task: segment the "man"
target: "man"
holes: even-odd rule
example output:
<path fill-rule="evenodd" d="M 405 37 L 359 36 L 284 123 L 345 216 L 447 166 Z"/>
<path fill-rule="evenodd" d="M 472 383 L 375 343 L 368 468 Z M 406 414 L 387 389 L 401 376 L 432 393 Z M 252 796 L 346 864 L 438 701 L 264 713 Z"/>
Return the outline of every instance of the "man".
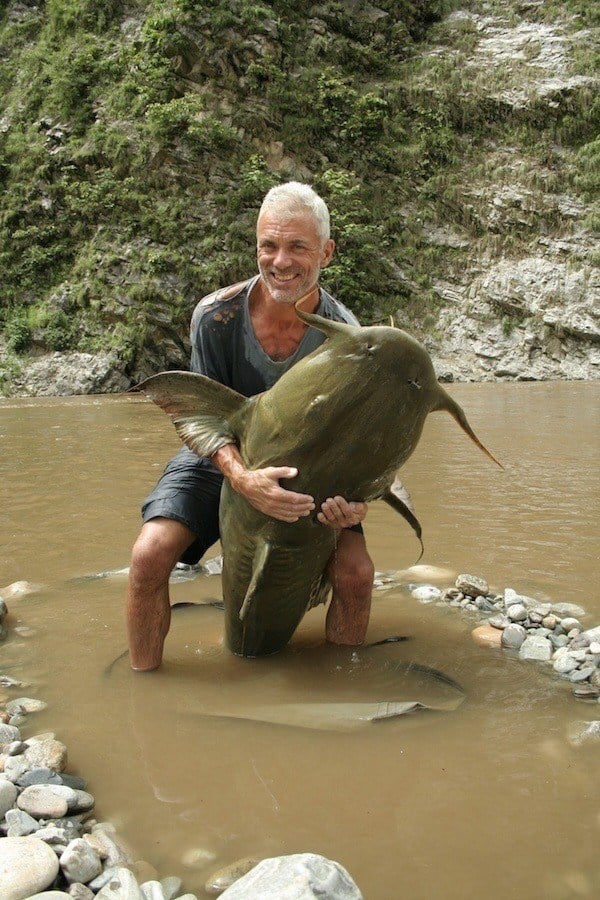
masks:
<path fill-rule="evenodd" d="M 257 255 L 259 276 L 202 299 L 193 313 L 191 328 L 192 352 L 191 368 L 248 396 L 267 390 L 291 366 L 326 340 L 324 334 L 303 324 L 295 314 L 295 303 L 302 299 L 301 308 L 332 319 L 358 324 L 352 313 L 318 286 L 319 271 L 331 261 L 335 246 L 329 231 L 329 214 L 325 203 L 308 185 L 292 182 L 271 189 L 263 202 L 257 221 Z M 170 625 L 169 576 L 177 560 L 195 564 L 218 538 L 218 508 L 222 477 L 256 509 L 283 522 L 293 522 L 312 513 L 315 507 L 313 497 L 282 488 L 278 480 L 294 478 L 298 470 L 285 466 L 247 470 L 235 444 L 226 444 L 209 459 L 201 459 L 184 447 L 168 465 L 155 489 L 142 506 L 144 524 L 133 549 L 127 592 L 127 620 L 131 667 L 137 671 L 150 671 L 161 664 L 164 641 Z M 330 643 L 356 645 L 363 643 L 369 619 L 373 571 L 360 524 L 367 511 L 366 505 L 336 496 L 325 501 L 317 516 L 322 525 L 340 530 L 336 551 L 326 570 L 334 591 L 326 619 L 326 637 Z"/>

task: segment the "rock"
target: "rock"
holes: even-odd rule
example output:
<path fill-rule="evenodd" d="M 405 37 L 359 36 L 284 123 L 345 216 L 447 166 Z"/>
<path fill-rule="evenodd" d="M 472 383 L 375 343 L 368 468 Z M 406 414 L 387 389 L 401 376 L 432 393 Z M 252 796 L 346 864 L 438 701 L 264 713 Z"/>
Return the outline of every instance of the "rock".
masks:
<path fill-rule="evenodd" d="M 17 783 L 20 787 L 25 787 L 37 784 L 52 784 L 59 785 L 63 783 L 60 775 L 56 772 L 46 767 L 36 767 L 30 769 L 18 778 Z"/>
<path fill-rule="evenodd" d="M 506 648 L 509 649 L 519 650 L 526 639 L 527 635 L 526 629 L 523 626 L 516 623 L 512 623 L 505 628 L 501 635 L 501 645 Z"/>
<path fill-rule="evenodd" d="M 0 783 L 0 820 L 2 820 L 7 812 L 12 808 L 16 800 L 18 791 L 15 785 L 10 780 L 2 780 Z"/>
<path fill-rule="evenodd" d="M 568 638 L 564 635 L 559 635 L 553 634 L 549 635 L 549 639 L 555 649 L 566 648 L 568 644 Z"/>
<path fill-rule="evenodd" d="M 573 617 L 564 617 L 561 622 L 561 626 L 567 633 L 573 629 L 577 629 L 581 630 L 582 626 L 579 620 Z"/>
<path fill-rule="evenodd" d="M 21 740 L 21 735 L 19 729 L 14 726 L 4 724 L 0 724 L 0 744 L 9 743 Z"/>
<path fill-rule="evenodd" d="M 455 588 L 467 596 L 471 597 L 486 596 L 489 592 L 489 587 L 487 582 L 480 577 L 467 574 L 460 574 L 455 581 Z"/>
<path fill-rule="evenodd" d="M 477 645 L 488 648 L 500 649 L 501 643 L 502 632 L 488 624 L 484 624 L 475 628 L 471 633 L 472 638 Z"/>
<path fill-rule="evenodd" d="M 27 746 L 24 742 L 20 741 L 14 741 L 7 745 L 4 745 L 3 753 L 8 756 L 16 756 L 21 754 L 25 752 Z"/>
<path fill-rule="evenodd" d="M 589 649 L 592 654 L 600 654 L 600 641 L 592 641 L 589 645 Z"/>
<path fill-rule="evenodd" d="M 35 358 L 22 368 L 21 372 L 13 382 L 14 393 L 23 396 L 62 396 L 118 392 L 126 391 L 130 385 L 130 381 L 122 372 L 123 364 L 114 355 L 104 352 L 93 354 L 74 352 L 54 352 Z"/>
<path fill-rule="evenodd" d="M 578 605 L 566 602 L 557 602 L 551 604 L 552 613 L 553 612 L 560 616 L 570 616 L 579 617 L 585 615 L 585 610 Z"/>
<path fill-rule="evenodd" d="M 102 864 L 98 855 L 90 845 L 80 838 L 71 841 L 60 857 L 60 865 L 66 878 L 69 883 L 76 882 L 87 883 L 99 875 L 102 870 Z"/>
<path fill-rule="evenodd" d="M 577 669 L 577 662 L 570 655 L 563 655 L 553 660 L 553 667 L 557 674 L 565 675 L 570 673 Z"/>
<path fill-rule="evenodd" d="M 34 584 L 23 580 L 21 581 L 14 582 L 0 590 L 0 594 L 4 600 L 14 599 L 38 592 L 42 589 L 43 585 Z"/>
<path fill-rule="evenodd" d="M 17 808 L 12 808 L 5 813 L 9 837 L 20 837 L 29 835 L 35 833 L 39 828 L 39 822 L 27 813 Z"/>
<path fill-rule="evenodd" d="M 515 603 L 507 607 L 506 613 L 508 618 L 513 622 L 521 622 L 527 620 L 527 609 L 523 604 L 519 603 Z"/>
<path fill-rule="evenodd" d="M 43 701 L 32 698 L 22 697 L 12 700 L 6 704 L 6 710 L 10 715 L 19 714 L 28 714 L 41 711 L 47 708 L 48 704 Z"/>
<path fill-rule="evenodd" d="M 327 900 L 362 900 L 362 895 L 357 886 L 348 873 L 339 863 L 313 853 L 306 853 L 265 859 L 247 874 L 236 882 L 221 895 L 224 900 L 280 900 L 311 900 L 311 898 L 327 898 Z"/>
<path fill-rule="evenodd" d="M 8 779 L 16 783 L 19 781 L 30 768 L 30 765 L 23 754 L 15 757 L 10 757 L 5 760 L 4 769 L 4 773 Z"/>
<path fill-rule="evenodd" d="M 550 614 L 542 619 L 542 625 L 552 631 L 553 631 L 556 626 L 559 622 L 559 619 L 554 615 Z"/>
<path fill-rule="evenodd" d="M 441 590 L 432 585 L 423 585 L 411 591 L 411 596 L 420 602 L 425 604 L 433 602 L 441 598 Z"/>
<path fill-rule="evenodd" d="M 252 856 L 239 859 L 232 863 L 219 869 L 208 878 L 204 886 L 205 891 L 210 894 L 220 894 L 255 867 L 261 861 L 261 857 L 255 857 Z"/>
<path fill-rule="evenodd" d="M 129 865 L 133 860 L 133 855 L 130 849 L 124 841 L 116 833 L 116 832 L 109 823 L 99 823 L 92 828 L 92 833 L 83 837 L 98 853 L 101 859 L 106 859 L 106 865 L 111 868 Z"/>
<path fill-rule="evenodd" d="M 60 790 L 61 786 L 51 785 L 34 785 L 25 788 L 17 800 L 18 807 L 37 819 L 58 819 L 66 815 L 68 808 L 67 798 Z"/>
<path fill-rule="evenodd" d="M 52 739 L 33 742 L 25 752 L 25 757 L 32 766 L 41 767 L 43 766 L 60 773 L 66 768 L 67 762 L 67 747 L 59 741 Z"/>
<path fill-rule="evenodd" d="M 577 671 L 573 671 L 570 677 L 571 682 L 576 683 L 583 682 L 589 679 L 594 672 L 594 667 L 585 667 Z"/>
<path fill-rule="evenodd" d="M 158 880 L 152 880 L 140 885 L 140 889 L 145 900 L 166 900 L 162 886 Z"/>
<path fill-rule="evenodd" d="M 520 648 L 519 654 L 522 659 L 528 659 L 544 661 L 551 659 L 553 649 L 550 641 L 546 638 L 533 635 L 526 638 Z"/>
<path fill-rule="evenodd" d="M 59 869 L 59 864 L 56 855 L 48 845 L 34 837 L 8 837 L 0 839 L 0 884 L 2 888 L 2 900 L 23 900 L 49 887 L 57 876 Z"/>
<path fill-rule="evenodd" d="M 75 900 L 93 900 L 94 896 L 93 891 L 83 884 L 79 883 L 72 883 L 68 889 L 68 895 Z"/>
<path fill-rule="evenodd" d="M 75 838 L 72 827 L 71 829 L 60 827 L 56 825 L 47 825 L 49 826 L 38 828 L 36 832 L 36 837 L 44 841 L 55 848 L 62 846 L 61 854 L 66 848 Z"/>
<path fill-rule="evenodd" d="M 166 900 L 172 900 L 178 893 L 182 885 L 182 879 L 176 876 L 168 876 L 160 881 L 161 886 Z M 219 557 L 217 559 L 221 560 L 223 558 Z"/>
<path fill-rule="evenodd" d="M 585 743 L 592 742 L 598 742 L 600 739 L 600 719 L 587 722 L 583 721 L 573 723 L 569 728 L 568 737 L 570 743 L 574 746 L 579 746 Z"/>
<path fill-rule="evenodd" d="M 573 695 L 576 699 L 587 700 L 597 700 L 600 696 L 600 687 L 595 687 L 589 684 L 580 684 L 574 688 Z"/>
<path fill-rule="evenodd" d="M 506 616 L 502 615 L 494 615 L 488 620 L 488 624 L 494 628 L 502 630 L 510 624 L 510 620 Z"/>
<path fill-rule="evenodd" d="M 591 643 L 596 641 L 600 641 L 600 625 L 584 631 L 583 635 L 589 639 Z"/>
<path fill-rule="evenodd" d="M 116 867 L 109 879 L 96 895 L 97 900 L 145 900 L 145 899 L 132 872 L 128 869 L 123 867 Z"/>

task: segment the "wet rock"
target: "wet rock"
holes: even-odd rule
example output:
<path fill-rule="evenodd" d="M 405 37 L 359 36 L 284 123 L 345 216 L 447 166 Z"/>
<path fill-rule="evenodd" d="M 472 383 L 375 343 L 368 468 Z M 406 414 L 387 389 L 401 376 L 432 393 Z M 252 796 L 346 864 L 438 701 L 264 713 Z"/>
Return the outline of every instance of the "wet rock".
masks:
<path fill-rule="evenodd" d="M 5 813 L 8 829 L 7 833 L 9 837 L 21 837 L 36 833 L 39 827 L 37 820 L 27 813 L 17 808 L 12 808 Z"/>
<path fill-rule="evenodd" d="M 476 644 L 477 644 L 481 647 L 495 647 L 500 648 L 502 645 L 502 632 L 490 625 L 480 625 L 472 630 L 471 635 Z"/>
<path fill-rule="evenodd" d="M 504 629 L 501 635 L 501 646 L 510 649 L 519 650 L 526 639 L 527 635 L 526 629 L 515 621 Z"/>
<path fill-rule="evenodd" d="M 559 619 L 554 615 L 550 614 L 542 619 L 542 625 L 552 631 L 553 631 L 556 626 L 559 622 Z"/>
<path fill-rule="evenodd" d="M 16 787 L 10 780 L 0 780 L 0 820 L 3 819 L 8 810 L 12 808 L 16 800 L 17 794 L 18 792 Z"/>
<path fill-rule="evenodd" d="M 592 742 L 596 742 L 600 741 L 600 719 L 587 722 L 583 721 L 573 723 L 569 728 L 568 737 L 570 743 L 574 746 L 579 746 L 585 743 Z"/>
<path fill-rule="evenodd" d="M 166 900 L 172 900 L 176 897 L 182 886 L 182 879 L 176 876 L 168 876 L 160 881 L 161 886 Z M 217 559 L 222 560 L 221 556 L 216 558 Z"/>
<path fill-rule="evenodd" d="M 501 630 L 505 628 L 510 624 L 510 620 L 506 616 L 502 615 L 494 615 L 488 620 L 488 624 L 494 628 Z"/>
<path fill-rule="evenodd" d="M 568 639 L 566 635 L 561 635 L 553 634 L 548 637 L 555 649 L 566 648 L 568 644 Z"/>
<path fill-rule="evenodd" d="M 96 895 L 97 900 L 144 900 L 144 896 L 133 874 L 129 869 L 122 867 L 117 867 L 111 875 L 109 879 Z"/>
<path fill-rule="evenodd" d="M 550 660 L 552 655 L 553 649 L 550 641 L 546 638 L 533 635 L 526 638 L 520 648 L 519 654 L 522 659 L 526 659 L 544 661 Z"/>
<path fill-rule="evenodd" d="M 600 625 L 586 630 L 582 633 L 586 637 L 592 642 L 600 641 Z"/>
<path fill-rule="evenodd" d="M 466 596 L 473 597 L 484 596 L 489 593 L 489 585 L 485 580 L 479 577 L 468 574 L 460 574 L 455 581 L 455 587 Z"/>
<path fill-rule="evenodd" d="M 252 856 L 239 859 L 232 863 L 219 869 L 208 878 L 204 886 L 205 891 L 210 894 L 220 894 L 254 868 L 261 861 L 261 857 L 254 857 Z"/>
<path fill-rule="evenodd" d="M 508 618 L 513 622 L 521 622 L 527 620 L 527 609 L 523 604 L 519 603 L 515 603 L 510 605 L 507 609 L 506 613 Z"/>
<path fill-rule="evenodd" d="M 145 900 L 166 900 L 162 886 L 159 881 L 153 880 L 140 885 L 140 889 Z"/>
<path fill-rule="evenodd" d="M 561 622 L 562 627 L 567 633 L 573 629 L 577 629 L 581 630 L 582 626 L 579 620 L 573 617 L 564 617 Z"/>
<path fill-rule="evenodd" d="M 133 857 L 130 849 L 122 839 L 116 834 L 116 830 L 108 823 L 99 823 L 92 828 L 92 834 L 83 836 L 97 852 L 102 859 L 106 859 L 106 865 L 112 868 L 127 865 L 133 861 Z"/>
<path fill-rule="evenodd" d="M 435 602 L 441 598 L 441 590 L 431 585 L 423 585 L 411 591 L 411 596 L 423 604 Z"/>
<path fill-rule="evenodd" d="M 0 594 L 4 600 L 11 600 L 26 596 L 27 595 L 39 592 L 43 587 L 42 585 L 36 584 L 21 580 L 10 584 L 0 590 Z"/>
<path fill-rule="evenodd" d="M 4 773 L 8 779 L 15 783 L 30 769 L 30 764 L 23 755 L 21 755 L 14 757 L 10 757 L 5 760 L 4 769 Z"/>
<path fill-rule="evenodd" d="M 87 780 L 82 777 L 61 772 L 59 777 L 62 783 L 63 784 L 76 790 L 85 790 L 87 786 Z"/>
<path fill-rule="evenodd" d="M 32 767 L 46 767 L 52 770 L 60 773 L 66 768 L 67 762 L 67 747 L 59 741 L 52 739 L 33 742 L 25 752 L 25 756 Z"/>
<path fill-rule="evenodd" d="M 51 885 L 59 872 L 59 864 L 55 853 L 43 842 L 34 837 L 7 837 L 0 840 L 0 884 L 2 888 L 2 900 L 22 900 L 42 891 Z"/>
<path fill-rule="evenodd" d="M 600 697 L 600 687 L 595 687 L 589 684 L 582 684 L 576 686 L 573 691 L 573 695 L 576 699 L 585 700 L 594 700 L 594 701 Z"/>
<path fill-rule="evenodd" d="M 348 873 L 339 863 L 311 853 L 306 853 L 265 859 L 247 874 L 237 881 L 221 895 L 224 900 L 271 900 L 280 900 L 284 897 L 288 900 L 307 900 L 326 897 L 330 900 L 362 900 L 362 895 L 357 886 Z"/>
<path fill-rule="evenodd" d="M 61 847 L 61 853 L 66 849 L 69 844 L 74 840 L 73 829 L 60 827 L 57 825 L 47 825 L 49 826 L 38 828 L 36 832 L 36 836 L 50 845 L 55 849 Z"/>
<path fill-rule="evenodd" d="M 594 671 L 594 667 L 585 667 L 581 669 L 571 673 L 570 680 L 574 683 L 583 682 L 590 678 Z"/>
<path fill-rule="evenodd" d="M 22 754 L 27 748 L 25 743 L 21 741 L 14 741 L 7 745 L 4 745 L 3 753 L 8 756 L 16 756 Z"/>
<path fill-rule="evenodd" d="M 10 715 L 21 714 L 28 714 L 44 710 L 49 705 L 45 702 L 34 698 L 21 697 L 13 700 L 6 704 L 6 710 Z"/>
<path fill-rule="evenodd" d="M 102 869 L 102 864 L 98 855 L 83 839 L 76 839 L 70 842 L 60 858 L 60 866 L 68 882 L 80 882 L 85 884 L 101 873 Z"/>

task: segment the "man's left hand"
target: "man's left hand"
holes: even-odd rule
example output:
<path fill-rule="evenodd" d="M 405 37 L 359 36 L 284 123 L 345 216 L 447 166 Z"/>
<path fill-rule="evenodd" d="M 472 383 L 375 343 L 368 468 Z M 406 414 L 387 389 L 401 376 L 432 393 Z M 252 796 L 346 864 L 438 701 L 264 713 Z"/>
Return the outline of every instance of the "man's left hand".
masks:
<path fill-rule="evenodd" d="M 367 514 L 368 508 L 367 504 L 362 502 L 349 502 L 339 496 L 328 498 L 322 505 L 321 510 L 317 515 L 318 521 L 322 524 L 338 529 L 348 528 L 358 524 L 363 521 Z"/>

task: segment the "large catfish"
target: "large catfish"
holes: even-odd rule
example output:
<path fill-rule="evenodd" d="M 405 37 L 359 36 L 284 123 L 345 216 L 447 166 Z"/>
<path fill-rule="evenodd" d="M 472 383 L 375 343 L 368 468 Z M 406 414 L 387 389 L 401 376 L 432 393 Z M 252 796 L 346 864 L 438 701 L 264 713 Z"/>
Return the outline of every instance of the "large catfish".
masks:
<path fill-rule="evenodd" d="M 220 530 L 223 549 L 223 589 L 226 613 L 226 639 L 228 647 L 239 656 L 252 657 L 276 652 L 288 642 L 307 609 L 326 601 L 329 589 L 325 568 L 335 548 L 336 532 L 315 519 L 323 500 L 336 494 L 355 501 L 384 500 L 408 520 L 420 539 L 421 530 L 406 493 L 395 479 L 396 472 L 414 451 L 428 413 L 446 409 L 483 452 L 494 459 L 474 434 L 460 406 L 438 384 L 429 355 L 419 343 L 402 330 L 387 326 L 361 327 L 336 322 L 297 310 L 301 321 L 324 332 L 329 341 L 293 366 L 267 392 L 248 398 L 204 376 L 185 372 L 160 373 L 137 387 L 169 414 L 182 441 L 199 456 L 208 456 L 227 443 L 235 442 L 248 469 L 285 465 L 299 469 L 290 489 L 314 496 L 316 512 L 291 524 L 278 521 L 256 510 L 224 480 L 220 504 Z"/>

